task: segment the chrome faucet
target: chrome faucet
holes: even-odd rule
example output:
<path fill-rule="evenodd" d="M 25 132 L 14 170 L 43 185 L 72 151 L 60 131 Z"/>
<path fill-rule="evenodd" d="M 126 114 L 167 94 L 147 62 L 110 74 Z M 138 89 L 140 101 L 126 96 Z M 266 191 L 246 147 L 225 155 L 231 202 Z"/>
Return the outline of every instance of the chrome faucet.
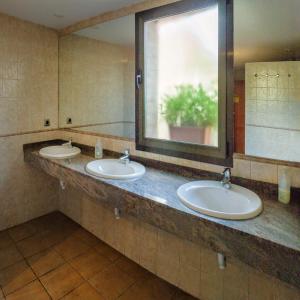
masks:
<path fill-rule="evenodd" d="M 127 150 L 124 150 L 124 154 L 121 156 L 119 160 L 121 160 L 119 161 L 125 164 L 128 164 L 130 161 L 130 154 L 129 149 L 125 149 Z"/>
<path fill-rule="evenodd" d="M 223 179 L 222 177 L 221 183 L 224 188 L 229 189 L 231 188 L 231 172 L 230 168 L 225 168 L 222 174 L 223 174 Z"/>
<path fill-rule="evenodd" d="M 72 138 L 69 138 L 68 142 L 62 144 L 62 146 L 65 146 L 69 148 L 72 148 Z"/>

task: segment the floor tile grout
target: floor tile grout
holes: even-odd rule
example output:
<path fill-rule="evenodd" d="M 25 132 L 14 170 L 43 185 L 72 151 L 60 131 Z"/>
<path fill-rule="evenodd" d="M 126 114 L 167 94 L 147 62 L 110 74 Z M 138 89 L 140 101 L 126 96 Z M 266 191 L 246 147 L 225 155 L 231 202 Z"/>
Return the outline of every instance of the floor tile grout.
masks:
<path fill-rule="evenodd" d="M 19 249 L 16 243 L 18 242 L 12 241 L 14 242 L 16 247 L 20 253 L 22 255 L 23 259 L 27 265 L 31 270 L 35 276 L 36 278 L 23 286 L 18 289 L 17 289 L 11 293 L 9 294 L 12 294 L 16 292 L 17 291 L 22 289 L 36 280 L 38 280 L 41 284 L 46 293 L 49 295 L 50 299 L 52 299 L 52 298 L 48 293 L 48 292 L 45 288 L 41 281 L 40 282 L 39 278 L 33 269 L 28 262 L 26 258 L 23 254 Z"/>
<path fill-rule="evenodd" d="M 58 299 L 62 299 L 84 284 L 88 284 L 93 289 L 100 295 L 105 298 L 105 295 L 90 283 L 91 279 L 104 272 L 113 266 L 130 278 L 134 281 L 128 286 L 114 299 L 118 299 L 134 287 L 143 282 L 146 282 L 152 278 L 141 274 L 142 277 L 138 277 L 131 272 L 130 265 L 128 265 L 129 269 L 126 269 L 126 261 L 124 266 L 118 264 L 121 260 L 125 258 L 142 270 L 146 272 L 151 276 L 165 282 L 172 287 L 172 285 L 160 278 L 155 274 L 145 268 L 132 260 L 122 253 L 115 249 L 107 243 L 98 238 L 81 226 L 77 224 L 72 220 L 62 214 L 61 215 L 53 215 L 49 214 L 27 222 L 38 220 L 34 226 L 38 226 L 39 222 L 42 227 L 39 231 L 37 227 L 34 234 L 30 235 L 23 239 L 16 241 L 10 236 L 8 231 L 7 231 L 11 244 L 6 247 L 14 246 L 22 258 L 22 260 L 16 262 L 0 270 L 0 272 L 20 262 L 25 262 L 26 266 L 31 270 L 35 277 L 34 279 L 8 294 L 9 295 L 14 293 L 20 290 L 38 280 L 46 294 L 52 299 L 50 292 L 41 280 L 41 278 L 65 265 L 69 267 L 80 277 L 82 281 L 74 286 Z M 93 249 L 100 256 L 108 260 L 109 264 L 102 269 L 94 273 L 88 278 L 83 277 L 78 269 L 70 263 L 72 260 L 85 255 Z M 36 255 L 49 252 L 47 251 L 53 251 L 62 261 L 62 263 L 40 275 L 33 268 L 29 260 Z M 49 233 L 51 245 L 29 256 L 25 256 L 17 244 L 22 241 L 40 235 L 45 237 Z M 70 238 L 75 238 L 82 242 L 87 248 L 81 253 L 77 254 L 69 259 L 65 259 L 63 255 L 57 250 L 57 246 L 61 243 L 63 243 Z M 101 244 L 102 242 L 108 250 L 107 255 L 96 249 L 97 245 Z M 47 225 L 42 225 L 48 219 L 55 218 L 55 224 L 47 229 Z M 57 229 L 61 228 L 61 226 L 65 226 L 63 229 L 62 237 L 51 236 L 52 232 L 55 234 Z M 169 299 L 174 299 L 180 290 L 175 285 Z M 120 256 L 113 260 L 109 257 L 115 257 L 108 255 L 115 253 L 110 251 L 116 251 Z M 83 230 L 76 237 L 77 230 Z M 93 238 L 94 236 L 97 243 L 93 245 Z M 89 240 L 89 235 L 91 235 L 91 239 Z M 132 272 L 136 272 L 134 268 Z M 52 244 L 53 239 L 55 242 Z M 17 226 L 23 226 L 21 224 Z M 0 251 L 4 249 L 3 247 Z"/>

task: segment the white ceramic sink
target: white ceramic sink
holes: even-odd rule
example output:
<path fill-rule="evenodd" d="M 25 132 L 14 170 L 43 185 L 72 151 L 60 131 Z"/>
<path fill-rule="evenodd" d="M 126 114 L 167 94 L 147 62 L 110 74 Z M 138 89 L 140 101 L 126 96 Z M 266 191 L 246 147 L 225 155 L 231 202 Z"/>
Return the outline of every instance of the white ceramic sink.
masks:
<path fill-rule="evenodd" d="M 100 160 L 96 160 L 91 162 L 86 165 L 86 171 L 92 175 L 104 178 L 111 179 L 121 179 L 125 180 L 132 179 L 136 179 L 144 175 L 145 171 L 145 167 L 137 162 L 131 161 L 127 163 L 122 162 L 118 159 L 104 159 Z"/>
<path fill-rule="evenodd" d="M 224 188 L 220 182 L 214 181 L 194 181 L 180 186 L 177 193 L 183 204 L 192 209 L 201 213 L 211 216 L 224 219 L 240 220 L 253 218 L 262 212 L 262 202 L 258 195 L 248 189 L 232 184 L 231 190 Z"/>
<path fill-rule="evenodd" d="M 75 147 L 67 145 L 61 145 L 57 146 L 51 146 L 42 148 L 39 152 L 40 155 L 47 158 L 56 159 L 69 159 L 74 157 L 81 153 L 81 150 L 77 147 Z"/>

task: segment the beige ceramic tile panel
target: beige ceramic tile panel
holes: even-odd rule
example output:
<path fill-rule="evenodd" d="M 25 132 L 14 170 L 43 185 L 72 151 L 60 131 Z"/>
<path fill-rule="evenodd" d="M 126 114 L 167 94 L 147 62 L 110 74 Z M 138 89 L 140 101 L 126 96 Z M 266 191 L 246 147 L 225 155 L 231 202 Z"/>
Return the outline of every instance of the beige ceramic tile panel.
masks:
<path fill-rule="evenodd" d="M 271 296 L 275 299 L 285 299 L 286 295 L 299 295 L 299 291 L 279 281 L 253 269 L 232 258 L 227 258 L 227 266 L 225 270 L 219 270 L 217 262 L 217 254 L 209 249 L 181 239 L 175 236 L 140 222 L 133 218 L 122 218 L 118 220 L 114 219 L 113 212 L 104 208 L 88 197 L 69 187 L 64 191 L 60 193 L 60 207 L 64 208 L 63 213 L 78 220 L 82 226 L 112 246 L 118 245 L 118 250 L 147 269 L 202 300 L 253 299 L 272 299 Z M 81 218 L 77 218 L 79 214 L 70 205 L 79 202 L 76 206 L 80 211 Z M 105 247 L 100 245 L 98 251 L 105 251 Z M 71 203 L 68 206 L 62 203 Z M 110 237 L 107 232 L 111 233 Z"/>
<path fill-rule="evenodd" d="M 56 131 L 48 131 L 39 133 L 19 135 L 20 136 L 0 137 L 0 163 L 1 167 L 0 186 L 0 193 L 1 197 L 0 206 L 1 215 L 0 222 L 0 230 L 25 222 L 34 218 L 57 209 L 58 185 L 57 181 L 44 173 L 24 163 L 23 156 L 23 144 L 33 142 L 54 139 L 61 135 Z"/>
<path fill-rule="evenodd" d="M 51 126 L 46 128 L 57 128 L 58 124 L 58 118 L 57 114 L 58 110 L 58 38 L 57 33 L 53 30 L 1 14 L 0 15 L 1 40 L 0 46 L 0 135 L 38 130 L 44 130 L 44 119 L 49 118 L 51 122 Z"/>
<path fill-rule="evenodd" d="M 45 130 L 43 122 L 45 118 L 49 118 L 52 125 L 46 129 L 57 128 L 58 107 L 58 37 L 56 32 L 47 28 L 0 14 L 1 39 L 0 44 L 0 136 L 23 132 Z M 0 193 L 1 197 L 0 208 L 2 215 L 0 219 L 0 229 L 13 226 L 56 209 L 56 202 L 57 194 L 56 181 L 44 174 L 24 164 L 22 145 L 26 143 L 48 139 L 55 138 L 58 133 L 49 131 L 44 133 L 28 134 L 16 136 L 0 137 L 0 163 L 1 167 L 0 186 Z M 46 184 L 49 189 L 44 189 Z"/>
<path fill-rule="evenodd" d="M 250 169 L 250 162 L 249 160 L 235 159 L 234 158 L 234 162 L 232 171 L 232 175 L 237 176 L 244 178 L 250 179 L 251 178 Z"/>
<path fill-rule="evenodd" d="M 261 181 L 272 183 L 277 183 L 278 177 L 278 166 L 276 165 L 264 163 L 257 162 L 251 161 L 251 179 Z"/>

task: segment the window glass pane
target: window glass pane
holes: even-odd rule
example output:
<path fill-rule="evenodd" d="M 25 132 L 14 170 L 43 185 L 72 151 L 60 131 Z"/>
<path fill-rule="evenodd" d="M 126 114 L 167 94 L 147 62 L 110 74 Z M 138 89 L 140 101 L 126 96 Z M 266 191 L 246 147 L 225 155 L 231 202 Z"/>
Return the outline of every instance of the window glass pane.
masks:
<path fill-rule="evenodd" d="M 214 146 L 218 147 L 218 7 L 216 5 L 206 9 L 198 10 L 182 14 L 145 22 L 144 50 L 145 72 L 145 137 Z"/>

